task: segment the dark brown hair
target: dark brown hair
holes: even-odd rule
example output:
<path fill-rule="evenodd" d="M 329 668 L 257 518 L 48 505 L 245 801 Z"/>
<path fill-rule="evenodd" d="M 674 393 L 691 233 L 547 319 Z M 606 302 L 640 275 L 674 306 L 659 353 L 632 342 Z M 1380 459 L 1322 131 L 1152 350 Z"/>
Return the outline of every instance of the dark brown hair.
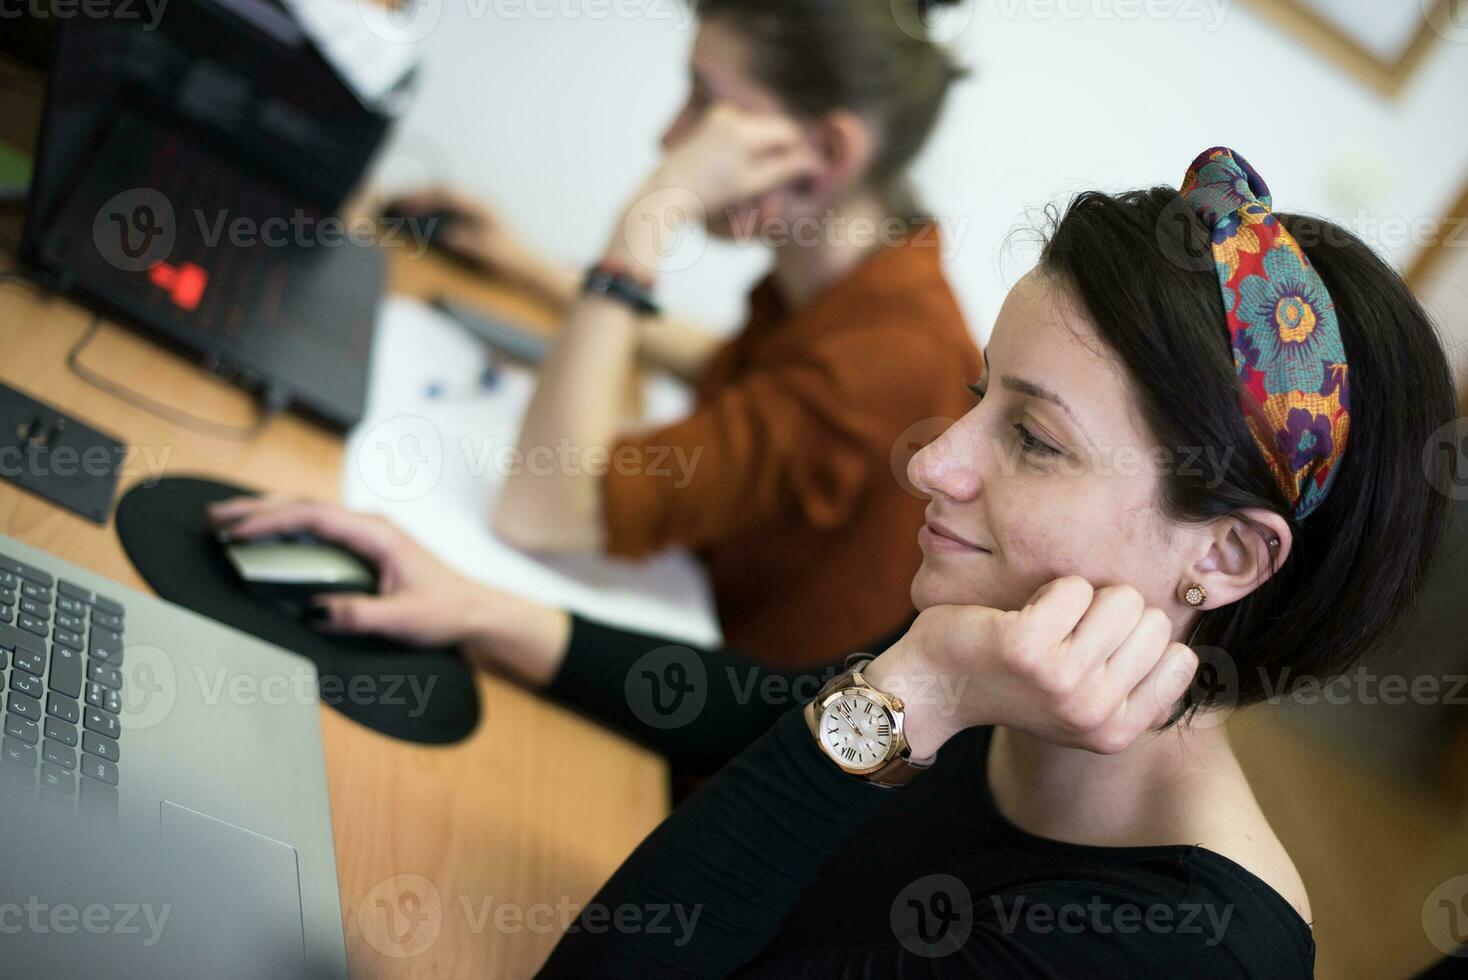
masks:
<path fill-rule="evenodd" d="M 1159 446 L 1216 448 L 1189 468 L 1176 467 L 1162 478 L 1160 506 L 1175 521 L 1207 521 L 1251 507 L 1271 510 L 1289 519 L 1294 541 L 1287 559 L 1263 585 L 1236 603 L 1202 613 L 1192 642 L 1211 681 L 1195 684 L 1187 706 L 1200 707 L 1221 700 L 1240 706 L 1265 699 L 1303 677 L 1320 680 L 1344 671 L 1381 639 L 1412 603 L 1445 528 L 1448 502 L 1442 491 L 1446 460 L 1423 449 L 1457 413 L 1450 371 L 1441 341 L 1426 314 L 1400 277 L 1353 234 L 1320 218 L 1279 214 L 1321 276 L 1335 304 L 1350 373 L 1352 429 L 1340 468 L 1324 501 L 1305 519 L 1297 522 L 1244 421 L 1219 286 L 1209 246 L 1209 231 L 1174 189 L 1160 187 L 1116 195 L 1093 192 L 1078 196 L 1050 230 L 1040 268 L 1070 289 L 1131 374 L 1138 404 Z"/>
<path fill-rule="evenodd" d="M 751 42 L 755 78 L 775 92 L 794 115 L 813 119 L 837 109 L 849 109 L 874 120 L 880 143 L 867 177 L 898 209 L 910 210 L 913 204 L 905 179 L 908 166 L 925 145 L 937 121 L 952 82 L 966 75 L 944 48 L 927 38 L 924 27 L 932 6 L 953 4 L 959 0 L 690 0 L 700 18 L 726 20 Z"/>

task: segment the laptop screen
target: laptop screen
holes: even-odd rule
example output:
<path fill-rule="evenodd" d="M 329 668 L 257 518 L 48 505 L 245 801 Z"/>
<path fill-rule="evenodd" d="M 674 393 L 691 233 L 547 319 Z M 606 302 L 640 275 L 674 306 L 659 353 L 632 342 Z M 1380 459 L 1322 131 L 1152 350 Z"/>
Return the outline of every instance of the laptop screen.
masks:
<path fill-rule="evenodd" d="M 364 109 L 277 0 L 170 0 L 166 3 L 125 5 L 132 16 L 64 20 L 49 77 L 47 101 L 31 192 L 23 253 L 38 260 L 40 244 L 120 119 L 141 119 L 178 134 L 324 212 L 332 213 L 355 185 L 386 128 L 385 120 Z"/>

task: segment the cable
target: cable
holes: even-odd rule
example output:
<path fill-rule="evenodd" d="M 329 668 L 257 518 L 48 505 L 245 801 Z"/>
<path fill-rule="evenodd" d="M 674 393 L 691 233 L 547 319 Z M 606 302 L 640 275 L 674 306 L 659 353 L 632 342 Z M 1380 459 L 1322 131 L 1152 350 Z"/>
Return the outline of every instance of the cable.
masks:
<path fill-rule="evenodd" d="M 168 405 L 149 396 L 98 374 L 80 362 L 80 355 L 101 327 L 101 316 L 94 315 L 84 335 L 72 346 L 67 356 L 67 367 L 85 383 L 175 425 L 204 435 L 242 442 L 252 442 L 284 408 L 290 397 L 285 389 L 277 385 L 268 386 L 262 398 L 259 416 L 250 426 L 236 426 L 201 418 Z"/>
<path fill-rule="evenodd" d="M 45 293 L 44 287 L 28 274 L 17 268 L 15 269 L 0 270 L 0 283 L 9 282 L 28 286 L 40 293 Z"/>
<path fill-rule="evenodd" d="M 94 315 L 84 335 L 72 346 L 67 355 L 67 367 L 84 382 L 165 421 L 204 435 L 243 442 L 253 441 L 289 403 L 289 393 L 279 385 L 272 384 L 264 391 L 259 417 L 250 426 L 234 426 L 198 417 L 168 405 L 103 376 L 81 363 L 80 356 L 101 327 L 101 316 Z M 0 270 L 0 284 L 13 283 L 28 286 L 44 295 L 47 291 L 44 285 L 22 270 Z"/>

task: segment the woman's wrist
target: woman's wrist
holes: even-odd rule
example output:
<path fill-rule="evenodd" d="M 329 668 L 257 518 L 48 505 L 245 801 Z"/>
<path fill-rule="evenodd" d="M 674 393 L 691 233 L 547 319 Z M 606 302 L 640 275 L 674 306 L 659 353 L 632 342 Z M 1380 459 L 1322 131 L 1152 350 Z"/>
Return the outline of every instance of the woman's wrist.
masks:
<path fill-rule="evenodd" d="M 688 225 L 701 220 L 703 204 L 693 192 L 680 186 L 660 169 L 641 187 L 623 210 L 610 242 L 603 254 L 603 263 L 628 270 L 650 285 L 656 278 L 666 261 L 677 249 Z"/>
<path fill-rule="evenodd" d="M 565 610 L 549 607 L 475 584 L 463 605 L 464 619 L 460 629 L 460 646 L 475 665 L 511 675 L 531 688 L 547 687 L 558 673 L 568 648 L 571 629 L 571 617 Z"/>
<path fill-rule="evenodd" d="M 932 666 L 914 637 L 909 633 L 863 669 L 863 674 L 874 687 L 886 694 L 901 698 L 904 706 L 904 731 L 913 759 L 930 759 L 953 735 L 973 725 L 963 717 L 962 696 L 970 678 L 966 675 L 957 678 Z"/>

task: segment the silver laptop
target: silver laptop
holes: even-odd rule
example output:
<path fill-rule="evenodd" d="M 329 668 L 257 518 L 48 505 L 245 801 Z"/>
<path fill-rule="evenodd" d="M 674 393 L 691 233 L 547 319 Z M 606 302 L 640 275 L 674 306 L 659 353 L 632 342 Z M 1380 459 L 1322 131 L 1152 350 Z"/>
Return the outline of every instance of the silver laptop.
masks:
<path fill-rule="evenodd" d="M 43 978 L 346 977 L 345 950 L 324 766 L 316 671 L 308 660 L 0 536 L 0 677 L 4 690 L 4 733 L 0 743 L 0 975 Z"/>

